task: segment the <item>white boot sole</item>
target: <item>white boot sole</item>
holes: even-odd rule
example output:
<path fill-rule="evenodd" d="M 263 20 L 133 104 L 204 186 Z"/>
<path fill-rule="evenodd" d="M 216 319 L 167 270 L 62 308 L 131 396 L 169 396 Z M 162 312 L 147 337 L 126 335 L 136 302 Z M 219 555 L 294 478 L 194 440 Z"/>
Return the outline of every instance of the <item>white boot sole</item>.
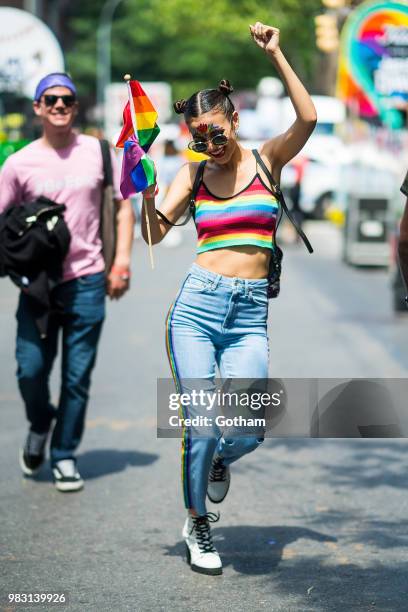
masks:
<path fill-rule="evenodd" d="M 222 567 L 214 568 L 208 568 L 200 566 L 195 565 L 191 563 L 191 555 L 189 547 L 187 543 L 185 543 L 186 549 L 187 562 L 190 566 L 191 570 L 196 572 L 199 573 L 207 575 L 221 575 L 223 572 Z"/>
<path fill-rule="evenodd" d="M 66 483 L 55 480 L 54 482 L 56 489 L 62 492 L 74 492 L 83 489 L 84 485 L 84 481 L 82 480 L 75 482 Z"/>

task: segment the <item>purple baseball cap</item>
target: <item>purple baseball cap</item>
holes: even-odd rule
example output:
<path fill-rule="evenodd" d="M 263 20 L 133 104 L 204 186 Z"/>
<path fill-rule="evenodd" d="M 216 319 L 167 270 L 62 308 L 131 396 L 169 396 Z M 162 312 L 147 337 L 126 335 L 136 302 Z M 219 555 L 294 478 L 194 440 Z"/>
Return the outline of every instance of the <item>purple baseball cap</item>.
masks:
<path fill-rule="evenodd" d="M 66 87 L 71 90 L 74 95 L 77 93 L 76 88 L 72 80 L 68 74 L 64 73 L 51 73 L 42 78 L 39 82 L 36 88 L 35 93 L 34 100 L 39 101 L 43 93 L 48 89 L 52 87 L 61 86 Z"/>

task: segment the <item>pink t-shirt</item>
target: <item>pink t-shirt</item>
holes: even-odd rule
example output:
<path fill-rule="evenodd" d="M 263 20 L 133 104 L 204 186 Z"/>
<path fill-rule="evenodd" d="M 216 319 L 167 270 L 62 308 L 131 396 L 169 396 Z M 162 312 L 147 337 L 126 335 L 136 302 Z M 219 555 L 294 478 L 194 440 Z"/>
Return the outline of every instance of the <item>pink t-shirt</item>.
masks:
<path fill-rule="evenodd" d="M 99 140 L 94 137 L 80 134 L 76 135 L 72 144 L 64 149 L 54 149 L 44 144 L 39 138 L 8 158 L 2 168 L 0 175 L 0 213 L 11 205 L 35 200 L 37 196 L 43 195 L 58 203 L 66 204 L 64 217 L 71 234 L 70 249 L 64 262 L 63 273 L 63 281 L 104 270 L 101 239 L 99 234 L 103 176 L 103 166 Z M 123 199 L 119 191 L 120 174 L 115 154 L 111 150 L 114 188 L 114 196 L 119 200 Z"/>

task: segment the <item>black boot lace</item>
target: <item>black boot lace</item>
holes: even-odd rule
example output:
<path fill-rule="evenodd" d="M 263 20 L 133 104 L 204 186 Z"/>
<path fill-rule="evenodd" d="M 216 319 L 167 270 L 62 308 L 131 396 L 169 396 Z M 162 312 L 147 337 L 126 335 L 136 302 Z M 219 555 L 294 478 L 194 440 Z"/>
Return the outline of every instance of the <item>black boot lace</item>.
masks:
<path fill-rule="evenodd" d="M 225 482 L 227 475 L 227 469 L 220 458 L 216 458 L 213 462 L 210 471 L 210 479 L 209 477 L 210 482 Z"/>
<path fill-rule="evenodd" d="M 209 522 L 213 523 L 218 521 L 221 515 L 209 512 L 205 515 L 196 517 L 192 517 L 193 525 L 193 529 L 195 533 L 196 540 L 201 552 L 207 553 L 216 552 L 216 550 L 212 541 L 212 536 L 210 527 Z"/>

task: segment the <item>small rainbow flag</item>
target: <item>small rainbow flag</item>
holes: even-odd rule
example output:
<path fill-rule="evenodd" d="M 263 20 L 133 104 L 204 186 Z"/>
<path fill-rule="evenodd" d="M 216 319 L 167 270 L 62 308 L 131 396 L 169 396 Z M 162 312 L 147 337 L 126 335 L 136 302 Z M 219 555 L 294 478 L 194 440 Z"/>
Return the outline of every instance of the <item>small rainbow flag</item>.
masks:
<path fill-rule="evenodd" d="M 155 182 L 154 164 L 152 159 L 146 155 L 148 150 L 160 131 L 156 123 L 158 115 L 154 107 L 138 81 L 129 81 L 128 86 L 129 100 L 124 109 L 123 116 L 124 124 L 116 146 L 124 149 L 120 187 L 122 195 L 126 200 L 132 193 L 137 193 L 144 190 Z M 134 130 L 134 124 L 137 130 L 136 134 Z"/>
<path fill-rule="evenodd" d="M 134 113 L 137 129 L 137 135 L 140 145 L 146 153 L 161 130 L 156 123 L 158 115 L 153 105 L 138 81 L 130 81 L 129 85 L 133 103 Z M 126 140 L 134 133 L 130 104 L 129 100 L 124 108 L 123 117 L 123 127 L 121 133 L 117 142 L 116 147 L 123 148 Z"/>

